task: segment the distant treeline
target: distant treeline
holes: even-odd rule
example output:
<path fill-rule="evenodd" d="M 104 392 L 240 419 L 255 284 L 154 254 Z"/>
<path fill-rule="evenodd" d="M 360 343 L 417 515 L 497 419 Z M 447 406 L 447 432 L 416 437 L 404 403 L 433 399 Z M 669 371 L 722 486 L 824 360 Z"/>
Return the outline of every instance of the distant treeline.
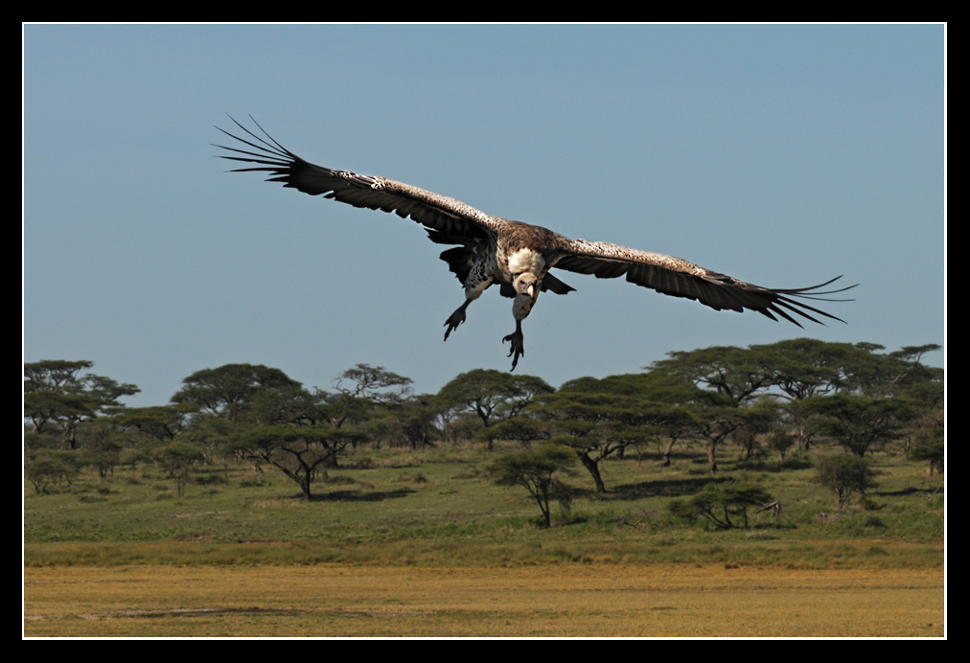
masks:
<path fill-rule="evenodd" d="M 56 483 L 70 482 L 82 467 L 92 466 L 105 478 L 119 465 L 149 462 L 160 464 L 184 487 L 193 466 L 229 457 L 274 466 L 299 485 L 305 497 L 311 497 L 313 482 L 337 466 L 347 445 L 404 446 L 417 450 L 441 445 L 479 443 L 490 450 L 495 440 L 518 441 L 523 448 L 570 449 L 592 478 L 598 492 L 607 491 L 599 469 L 602 460 L 655 449 L 660 462 L 668 463 L 675 444 L 697 444 L 706 452 L 709 470 L 716 473 L 718 453 L 726 443 L 735 444 L 744 459 L 784 458 L 794 449 L 807 454 L 817 444 L 836 444 L 858 458 L 889 447 L 929 463 L 930 470 L 943 468 L 943 369 L 924 365 L 923 358 L 941 347 L 933 344 L 888 351 L 872 343 L 830 343 L 809 339 L 795 339 L 768 345 L 711 348 L 674 353 L 639 372 L 602 378 L 583 377 L 564 383 L 557 391 L 539 377 L 479 369 L 458 375 L 435 394 L 413 394 L 409 378 L 361 363 L 335 378 L 333 391 L 309 390 L 277 368 L 235 363 L 192 373 L 167 405 L 136 408 L 123 407 L 119 399 L 140 389 L 93 373 L 91 361 L 47 360 L 24 365 L 25 474 L 40 494 Z"/>

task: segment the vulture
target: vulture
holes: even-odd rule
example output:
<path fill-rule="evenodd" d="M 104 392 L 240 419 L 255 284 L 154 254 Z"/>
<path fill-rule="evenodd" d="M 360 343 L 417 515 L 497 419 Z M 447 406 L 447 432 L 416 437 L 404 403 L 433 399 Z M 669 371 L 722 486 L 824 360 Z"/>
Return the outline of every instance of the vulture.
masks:
<path fill-rule="evenodd" d="M 219 157 L 251 165 L 230 172 L 269 172 L 267 180 L 312 195 L 319 195 L 357 207 L 390 212 L 424 225 L 432 242 L 453 246 L 439 255 L 464 286 L 465 300 L 445 321 L 444 341 L 466 320 L 466 308 L 493 284 L 497 284 L 502 295 L 513 299 L 512 313 L 516 324 L 515 331 L 502 339 L 509 342 L 513 371 L 524 352 L 522 321 L 530 314 L 541 292 L 548 291 L 563 295 L 575 290 L 549 271 L 554 269 L 606 278 L 625 277 L 629 282 L 673 296 L 695 300 L 716 310 L 753 310 L 777 321 L 776 315 L 802 327 L 794 315 L 824 325 L 816 316 L 845 321 L 796 299 L 824 301 L 852 301 L 825 298 L 856 286 L 823 291 L 841 276 L 815 286 L 795 289 L 771 289 L 747 283 L 668 255 L 633 249 L 607 242 L 574 240 L 539 226 L 492 216 L 460 201 L 390 179 L 323 167 L 306 161 L 278 143 L 250 116 L 262 137 L 229 116 L 246 137 L 215 128 L 238 142 L 236 147 L 213 145 L 230 153 Z"/>

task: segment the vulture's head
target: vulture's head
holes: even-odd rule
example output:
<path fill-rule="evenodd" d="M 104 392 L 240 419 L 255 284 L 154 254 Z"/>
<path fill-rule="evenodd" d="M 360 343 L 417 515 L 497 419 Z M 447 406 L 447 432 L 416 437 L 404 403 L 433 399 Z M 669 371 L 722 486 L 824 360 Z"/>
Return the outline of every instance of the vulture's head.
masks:
<path fill-rule="evenodd" d="M 530 272 L 524 272 L 514 277 L 513 286 L 518 296 L 526 296 L 534 301 L 538 295 L 539 289 L 539 280 L 536 275 Z"/>
<path fill-rule="evenodd" d="M 528 272 L 517 275 L 513 282 L 513 286 L 517 294 L 513 306 L 513 315 L 516 320 L 521 320 L 528 316 L 540 292 L 539 281 L 535 274 Z"/>

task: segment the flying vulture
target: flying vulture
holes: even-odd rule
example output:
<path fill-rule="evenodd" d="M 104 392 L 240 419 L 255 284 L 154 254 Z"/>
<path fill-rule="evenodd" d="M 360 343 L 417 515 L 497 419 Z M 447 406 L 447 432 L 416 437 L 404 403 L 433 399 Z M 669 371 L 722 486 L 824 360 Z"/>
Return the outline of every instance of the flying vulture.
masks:
<path fill-rule="evenodd" d="M 792 297 L 822 301 L 844 301 L 824 298 L 855 286 L 826 291 L 821 290 L 842 276 L 815 286 L 796 289 L 771 289 L 750 284 L 671 256 L 628 248 L 607 242 L 573 240 L 545 228 L 489 215 L 460 201 L 392 180 L 326 168 L 309 163 L 280 145 L 254 121 L 265 139 L 229 117 L 249 138 L 244 138 L 215 127 L 241 144 L 237 147 L 215 146 L 233 153 L 222 158 L 256 165 L 231 172 L 269 172 L 269 180 L 311 195 L 319 195 L 358 207 L 393 212 L 424 225 L 432 242 L 454 246 L 439 255 L 464 286 L 465 300 L 445 322 L 444 340 L 466 319 L 466 308 L 492 284 L 498 284 L 502 295 L 514 299 L 512 310 L 517 329 L 502 340 L 509 341 L 513 371 L 524 351 L 521 323 L 531 312 L 542 290 L 562 295 L 575 290 L 550 272 L 551 268 L 606 278 L 625 276 L 627 281 L 669 295 L 691 299 L 717 310 L 754 310 L 776 321 L 775 314 L 801 327 L 792 314 L 823 325 L 814 315 L 842 320 Z"/>

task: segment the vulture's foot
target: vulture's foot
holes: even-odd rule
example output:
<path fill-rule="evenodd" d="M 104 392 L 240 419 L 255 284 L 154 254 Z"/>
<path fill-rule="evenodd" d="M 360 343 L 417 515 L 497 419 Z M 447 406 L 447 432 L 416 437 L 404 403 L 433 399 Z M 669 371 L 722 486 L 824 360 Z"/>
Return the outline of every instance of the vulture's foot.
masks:
<path fill-rule="evenodd" d="M 517 325 L 516 331 L 502 339 L 503 345 L 506 341 L 510 341 L 510 352 L 508 356 L 513 357 L 512 367 L 509 371 L 514 371 L 520 356 L 524 356 L 524 338 L 520 327 Z"/>
<path fill-rule="evenodd" d="M 466 304 L 455 310 L 447 320 L 445 324 L 447 328 L 444 337 L 445 342 L 452 331 L 456 330 L 459 325 L 465 322 L 466 318 L 466 314 L 465 310 L 467 306 L 467 301 Z"/>

